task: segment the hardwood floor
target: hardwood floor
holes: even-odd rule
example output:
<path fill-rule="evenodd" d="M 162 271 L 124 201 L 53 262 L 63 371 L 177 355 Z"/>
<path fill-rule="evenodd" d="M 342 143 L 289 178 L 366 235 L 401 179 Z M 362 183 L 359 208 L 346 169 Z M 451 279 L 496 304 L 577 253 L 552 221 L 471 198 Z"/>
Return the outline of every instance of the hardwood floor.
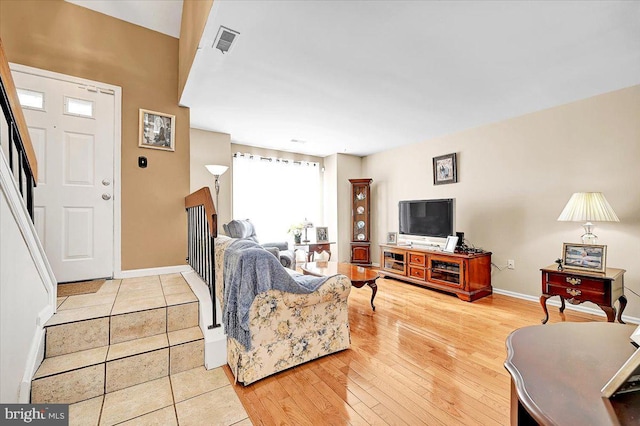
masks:
<path fill-rule="evenodd" d="M 247 387 L 235 384 L 234 388 L 254 425 L 340 425 L 344 424 L 437 425 L 509 425 L 510 378 L 503 366 L 506 355 L 505 340 L 509 333 L 520 327 L 540 324 L 543 314 L 540 304 L 500 295 L 493 295 L 471 303 L 461 301 L 456 297 L 415 286 L 395 280 L 382 278 L 377 281 L 376 313 L 369 306 L 370 288 L 352 289 L 349 299 L 349 312 L 352 344 L 350 349 L 318 359 L 262 380 Z M 565 310 L 564 319 L 568 321 L 605 321 L 601 317 Z M 563 321 L 557 308 L 550 306 L 550 323 Z M 233 384 L 233 376 L 226 365 L 225 371 Z"/>

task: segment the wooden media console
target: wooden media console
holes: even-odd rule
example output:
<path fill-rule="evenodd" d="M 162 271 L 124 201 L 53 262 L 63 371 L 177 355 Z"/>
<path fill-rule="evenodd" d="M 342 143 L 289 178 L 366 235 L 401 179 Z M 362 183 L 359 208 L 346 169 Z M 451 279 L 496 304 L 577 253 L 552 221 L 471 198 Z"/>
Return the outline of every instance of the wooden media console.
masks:
<path fill-rule="evenodd" d="M 449 253 L 414 247 L 382 244 L 380 248 L 381 252 L 380 274 L 386 276 L 406 281 L 426 287 L 456 294 L 459 299 L 466 301 L 473 301 L 488 295 L 492 294 L 491 277 L 491 253 Z"/>

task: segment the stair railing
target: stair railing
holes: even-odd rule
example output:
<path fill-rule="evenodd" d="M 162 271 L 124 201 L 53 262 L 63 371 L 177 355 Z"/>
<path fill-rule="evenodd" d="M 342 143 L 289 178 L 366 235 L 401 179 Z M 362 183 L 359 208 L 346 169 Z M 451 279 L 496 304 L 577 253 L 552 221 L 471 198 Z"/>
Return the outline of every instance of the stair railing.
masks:
<path fill-rule="evenodd" d="M 6 126 L 7 147 L 9 167 L 18 186 L 21 195 L 26 205 L 28 212 L 33 222 L 33 190 L 37 183 L 37 162 L 35 152 L 33 148 L 15 86 L 1 40 L 0 38 L 0 105 L 3 113 L 4 121 L 2 126 L 3 134 Z M 4 144 L 3 139 L 5 135 L 0 133 L 0 146 Z"/>
<path fill-rule="evenodd" d="M 209 329 L 221 327 L 217 320 L 215 294 L 215 277 L 216 273 L 215 260 L 215 239 L 217 235 L 217 215 L 209 188 L 205 187 L 185 197 L 185 206 L 188 218 L 188 263 L 208 286 L 212 303 L 213 324 L 208 327 Z"/>

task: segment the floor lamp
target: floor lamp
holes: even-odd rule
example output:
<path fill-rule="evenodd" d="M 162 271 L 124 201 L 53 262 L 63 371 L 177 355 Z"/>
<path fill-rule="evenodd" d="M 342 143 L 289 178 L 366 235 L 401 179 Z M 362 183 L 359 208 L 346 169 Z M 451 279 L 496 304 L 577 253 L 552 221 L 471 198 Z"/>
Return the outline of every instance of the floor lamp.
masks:
<path fill-rule="evenodd" d="M 228 170 L 228 166 L 220 165 L 205 165 L 208 171 L 214 176 L 215 180 L 215 191 L 216 197 L 215 204 L 216 212 L 217 214 L 219 209 L 218 206 L 219 182 L 219 177 L 223 174 Z"/>

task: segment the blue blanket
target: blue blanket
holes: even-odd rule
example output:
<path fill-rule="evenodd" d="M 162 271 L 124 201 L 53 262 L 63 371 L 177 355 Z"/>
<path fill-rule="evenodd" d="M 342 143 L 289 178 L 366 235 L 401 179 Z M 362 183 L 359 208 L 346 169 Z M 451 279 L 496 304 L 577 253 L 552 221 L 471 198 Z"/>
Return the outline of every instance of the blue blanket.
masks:
<path fill-rule="evenodd" d="M 274 255 L 264 249 L 258 244 L 249 240 L 236 240 L 226 248 L 224 256 L 224 299 L 223 320 L 227 334 L 237 340 L 247 349 L 251 349 L 251 343 L 249 329 L 249 311 L 252 303 L 257 295 L 272 289 L 291 293 L 306 294 L 316 291 L 328 278 L 303 275 L 291 276 L 280 263 Z"/>

